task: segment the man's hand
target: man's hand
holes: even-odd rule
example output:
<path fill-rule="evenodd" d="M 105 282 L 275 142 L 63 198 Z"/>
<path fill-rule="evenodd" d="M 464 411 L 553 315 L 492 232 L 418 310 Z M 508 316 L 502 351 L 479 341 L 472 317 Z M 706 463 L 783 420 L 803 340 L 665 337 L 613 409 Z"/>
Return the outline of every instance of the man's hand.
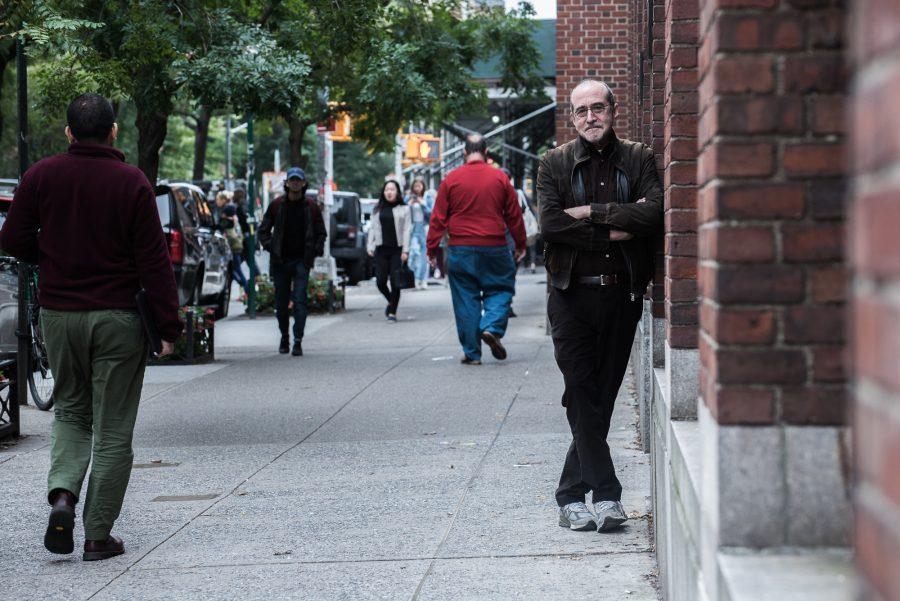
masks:
<path fill-rule="evenodd" d="M 162 348 L 160 354 L 159 352 L 159 357 L 162 357 L 173 354 L 174 350 L 175 343 L 167 341 L 162 341 Z"/>
<path fill-rule="evenodd" d="M 401 261 L 403 262 L 407 262 L 408 260 L 409 254 L 405 252 L 401 253 Z"/>
<path fill-rule="evenodd" d="M 624 241 L 633 239 L 633 234 L 624 231 L 618 230 L 610 230 L 609 237 L 609 241 Z"/>
<path fill-rule="evenodd" d="M 430 255 L 427 257 L 428 263 L 432 268 L 436 268 L 437 266 L 437 261 L 435 256 Z"/>
<path fill-rule="evenodd" d="M 591 209 L 590 205 L 585 205 L 583 206 L 573 207 L 565 210 L 565 213 L 575 219 L 590 219 L 591 213 Z"/>
<path fill-rule="evenodd" d="M 523 259 L 526 253 L 526 249 L 523 248 L 515 251 L 515 262 L 518 263 Z"/>
<path fill-rule="evenodd" d="M 374 257 L 374 252 L 372 251 L 367 251 L 368 256 L 370 257 Z"/>

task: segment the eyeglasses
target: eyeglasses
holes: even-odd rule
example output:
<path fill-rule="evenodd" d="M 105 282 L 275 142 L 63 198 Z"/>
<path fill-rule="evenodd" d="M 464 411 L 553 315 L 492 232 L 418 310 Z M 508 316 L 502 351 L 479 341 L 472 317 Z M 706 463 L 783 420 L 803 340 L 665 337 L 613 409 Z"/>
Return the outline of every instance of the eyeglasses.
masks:
<path fill-rule="evenodd" d="M 596 103 L 589 106 L 583 106 L 573 109 L 573 113 L 577 118 L 582 119 L 586 118 L 589 111 L 596 116 L 599 116 L 604 113 L 609 107 L 609 105 L 602 103 Z"/>

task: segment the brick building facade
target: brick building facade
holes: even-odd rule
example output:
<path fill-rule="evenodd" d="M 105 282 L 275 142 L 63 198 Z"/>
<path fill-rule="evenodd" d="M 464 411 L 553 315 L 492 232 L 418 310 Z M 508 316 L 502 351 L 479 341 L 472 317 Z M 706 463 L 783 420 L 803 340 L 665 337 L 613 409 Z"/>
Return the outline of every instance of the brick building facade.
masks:
<path fill-rule="evenodd" d="M 900 600 L 900 476 L 892 460 L 900 457 L 900 139 L 900 9 L 890 0 L 861 0 L 848 6 L 833 0 L 559 0 L 557 12 L 557 143 L 575 137 L 568 118 L 568 93 L 581 79 L 592 77 L 609 82 L 622 106 L 618 134 L 653 146 L 665 187 L 665 231 L 661 231 L 656 282 L 648 295 L 632 359 L 640 395 L 643 442 L 654 467 L 654 518 L 661 584 L 666 599 L 732 599 L 744 593 L 741 586 L 769 587 L 784 599 L 813 599 L 822 586 L 854 598 L 857 580 L 862 599 Z M 855 542 L 858 571 L 849 568 Z M 751 575 L 766 571 L 764 585 Z"/>

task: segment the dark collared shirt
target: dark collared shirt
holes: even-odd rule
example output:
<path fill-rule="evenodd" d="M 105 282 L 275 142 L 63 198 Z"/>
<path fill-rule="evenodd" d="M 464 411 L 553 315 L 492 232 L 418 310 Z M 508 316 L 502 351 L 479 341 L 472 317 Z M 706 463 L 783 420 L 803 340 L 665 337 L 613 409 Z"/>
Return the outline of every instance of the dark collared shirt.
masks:
<path fill-rule="evenodd" d="M 614 162 L 612 156 L 614 145 L 608 144 L 598 151 L 581 137 L 579 142 L 590 152 L 590 159 L 581 166 L 585 188 L 586 203 L 616 203 L 616 178 Z M 573 276 L 591 276 L 615 274 L 623 275 L 628 272 L 619 242 L 610 242 L 605 250 L 597 251 L 579 251 L 573 269 Z"/>

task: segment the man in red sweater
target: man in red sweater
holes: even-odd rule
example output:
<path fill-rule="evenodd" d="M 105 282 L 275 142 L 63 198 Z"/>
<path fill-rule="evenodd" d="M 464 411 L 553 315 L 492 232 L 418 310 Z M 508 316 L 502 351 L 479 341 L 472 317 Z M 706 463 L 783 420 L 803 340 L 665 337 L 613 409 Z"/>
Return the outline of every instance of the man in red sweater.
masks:
<path fill-rule="evenodd" d="M 501 361 L 508 355 L 500 340 L 505 333 L 512 299 L 515 292 L 515 264 L 524 256 L 526 237 L 522 214 L 517 197 L 508 177 L 500 170 L 486 164 L 487 144 L 481 136 L 473 135 L 467 138 L 465 145 L 465 164 L 451 172 L 441 183 L 431 218 L 427 242 L 429 262 L 435 265 L 435 254 L 445 233 L 449 233 L 449 255 L 447 267 L 459 339 L 464 350 L 463 365 L 481 365 L 481 342 L 488 344 L 494 357 Z M 515 252 L 511 253 L 505 239 L 508 230 L 515 243 Z"/>
<path fill-rule="evenodd" d="M 55 418 L 51 436 L 51 464 L 48 480 L 48 500 L 52 507 L 44 544 L 52 553 L 72 553 L 75 509 L 89 464 L 93 461 L 83 512 L 85 539 L 83 560 L 107 559 L 124 552 L 123 541 L 110 533 L 119 514 L 133 463 L 132 438 L 149 347 L 136 308 L 136 293 L 145 288 L 163 343 L 163 354 L 169 354 L 182 329 L 175 280 L 157 210 L 153 188 L 140 170 L 125 163 L 123 154 L 111 146 L 118 133 L 111 104 L 97 94 L 83 94 L 68 105 L 66 134 L 71 144 L 67 152 L 38 162 L 23 175 L 0 235 L 0 248 L 24 262 L 39 264 L 40 321 L 55 382 L 54 391 Z"/>

